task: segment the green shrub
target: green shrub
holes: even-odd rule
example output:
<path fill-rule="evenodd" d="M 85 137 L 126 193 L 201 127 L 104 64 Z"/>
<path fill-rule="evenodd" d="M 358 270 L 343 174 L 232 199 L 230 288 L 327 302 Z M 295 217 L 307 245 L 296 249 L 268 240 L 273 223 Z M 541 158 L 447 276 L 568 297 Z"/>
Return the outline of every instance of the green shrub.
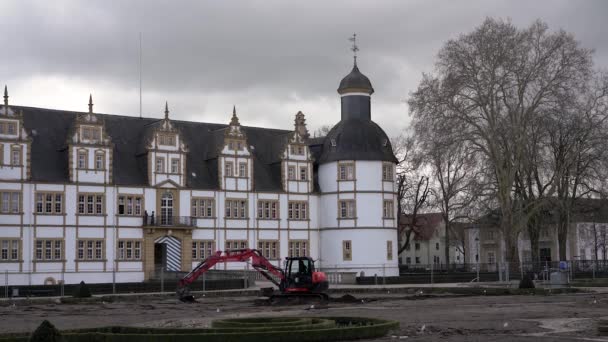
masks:
<path fill-rule="evenodd" d="M 519 288 L 522 289 L 534 289 L 535 287 L 532 277 L 530 274 L 527 274 L 523 276 L 519 284 Z"/>
<path fill-rule="evenodd" d="M 74 292 L 73 297 L 80 298 L 86 298 L 91 297 L 91 293 L 88 287 L 85 283 L 84 281 L 81 281 L 79 285 L 77 285 Z"/>
<path fill-rule="evenodd" d="M 61 342 L 61 335 L 57 329 L 48 320 L 44 320 L 32 334 L 29 339 L 30 342 Z"/>

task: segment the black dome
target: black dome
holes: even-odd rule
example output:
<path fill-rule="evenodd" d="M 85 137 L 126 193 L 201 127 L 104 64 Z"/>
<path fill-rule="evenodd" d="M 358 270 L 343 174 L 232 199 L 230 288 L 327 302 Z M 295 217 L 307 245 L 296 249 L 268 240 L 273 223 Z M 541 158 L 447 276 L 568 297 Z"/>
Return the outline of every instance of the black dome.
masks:
<path fill-rule="evenodd" d="M 373 94 L 374 90 L 368 77 L 362 74 L 359 70 L 356 63 L 355 63 L 351 72 L 341 80 L 338 90 L 337 89 L 338 93 L 343 94 L 349 92 L 364 92 L 369 94 Z"/>
<path fill-rule="evenodd" d="M 330 162 L 342 160 L 359 160 L 384 161 L 396 163 L 397 161 L 393 153 L 389 138 L 386 134 L 377 124 L 370 120 L 351 119 L 341 121 L 332 128 L 324 140 L 322 153 L 318 161 L 320 164 Z"/>

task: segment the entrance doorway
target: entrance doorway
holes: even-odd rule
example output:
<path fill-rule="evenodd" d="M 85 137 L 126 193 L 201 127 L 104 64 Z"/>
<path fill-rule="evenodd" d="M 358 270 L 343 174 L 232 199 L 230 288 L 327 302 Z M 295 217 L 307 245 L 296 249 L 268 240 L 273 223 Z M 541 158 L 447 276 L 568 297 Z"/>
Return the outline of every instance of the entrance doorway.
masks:
<path fill-rule="evenodd" d="M 166 235 L 155 239 L 154 257 L 155 267 L 159 271 L 161 266 L 167 271 L 181 271 L 181 264 L 182 256 L 181 241 L 173 236 Z"/>
<path fill-rule="evenodd" d="M 161 268 L 165 268 L 166 270 L 166 244 L 162 243 L 155 243 L 154 246 L 154 268 L 156 272 L 159 272 Z"/>

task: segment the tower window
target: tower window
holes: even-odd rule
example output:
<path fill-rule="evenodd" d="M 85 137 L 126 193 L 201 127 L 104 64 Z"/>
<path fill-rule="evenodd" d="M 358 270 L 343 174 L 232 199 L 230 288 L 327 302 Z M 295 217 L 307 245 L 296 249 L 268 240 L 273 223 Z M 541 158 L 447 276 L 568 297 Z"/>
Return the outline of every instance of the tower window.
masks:
<path fill-rule="evenodd" d="M 355 167 L 354 163 L 342 163 L 338 164 L 338 179 L 341 180 L 354 180 L 355 178 Z"/>

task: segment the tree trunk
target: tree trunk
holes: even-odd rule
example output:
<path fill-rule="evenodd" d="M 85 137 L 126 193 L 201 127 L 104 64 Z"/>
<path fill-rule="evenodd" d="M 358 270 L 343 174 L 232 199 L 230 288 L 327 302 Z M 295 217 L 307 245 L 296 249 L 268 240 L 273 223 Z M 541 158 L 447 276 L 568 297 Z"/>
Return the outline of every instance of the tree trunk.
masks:
<path fill-rule="evenodd" d="M 567 240 L 569 221 L 569 215 L 567 211 L 561 210 L 560 211 L 557 236 L 558 234 L 558 239 L 559 259 L 562 261 L 567 259 L 566 250 Z"/>
<path fill-rule="evenodd" d="M 445 257 L 446 269 L 449 269 L 450 263 L 450 224 L 449 220 L 444 217 L 445 223 Z"/>

